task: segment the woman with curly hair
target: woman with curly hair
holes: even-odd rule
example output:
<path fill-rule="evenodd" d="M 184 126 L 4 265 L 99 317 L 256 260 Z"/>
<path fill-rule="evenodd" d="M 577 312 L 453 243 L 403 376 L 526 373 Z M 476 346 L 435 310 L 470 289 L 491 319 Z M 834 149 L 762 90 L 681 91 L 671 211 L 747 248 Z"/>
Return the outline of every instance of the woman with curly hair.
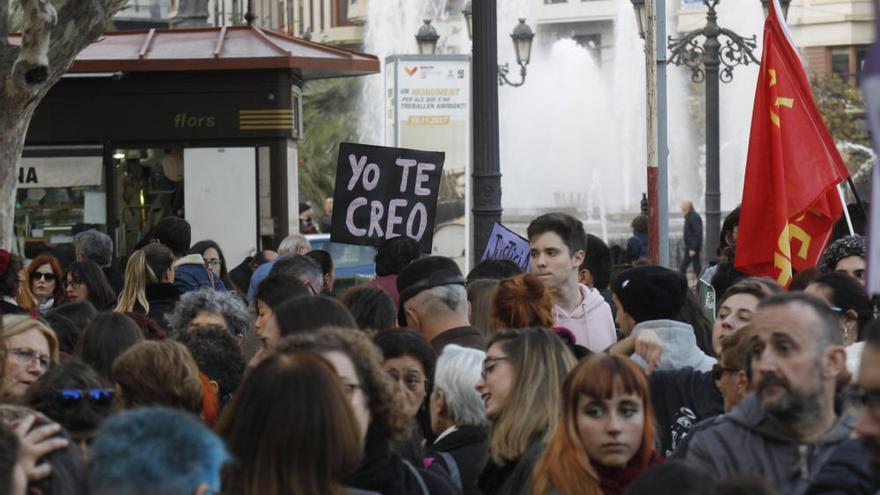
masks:
<path fill-rule="evenodd" d="M 301 352 L 311 352 L 319 354 L 332 364 L 349 397 L 364 445 L 363 459 L 357 469 L 348 479 L 349 485 L 357 489 L 378 491 L 384 495 L 400 495 L 423 494 L 437 495 L 457 493 L 455 488 L 447 478 L 414 465 L 404 460 L 390 448 L 391 440 L 406 438 L 411 423 L 405 412 L 404 400 L 399 390 L 382 367 L 382 354 L 365 333 L 346 328 L 326 327 L 317 332 L 294 333 L 281 340 L 275 350 L 276 354 L 289 355 Z"/>
<path fill-rule="evenodd" d="M 552 493 L 563 495 L 619 495 L 640 474 L 663 459 L 653 449 L 654 430 L 652 406 L 647 379 L 640 367 L 626 357 L 603 354 L 598 354 L 579 364 L 566 378 L 562 395 L 562 414 L 533 473 L 530 489 L 532 495 Z"/>
<path fill-rule="evenodd" d="M 39 255 L 28 264 L 24 274 L 24 283 L 21 287 L 17 300 L 19 307 L 28 311 L 37 311 L 40 315 L 44 315 L 55 306 L 60 305 L 64 298 L 64 290 L 62 286 L 62 272 L 59 262 L 53 255 Z"/>

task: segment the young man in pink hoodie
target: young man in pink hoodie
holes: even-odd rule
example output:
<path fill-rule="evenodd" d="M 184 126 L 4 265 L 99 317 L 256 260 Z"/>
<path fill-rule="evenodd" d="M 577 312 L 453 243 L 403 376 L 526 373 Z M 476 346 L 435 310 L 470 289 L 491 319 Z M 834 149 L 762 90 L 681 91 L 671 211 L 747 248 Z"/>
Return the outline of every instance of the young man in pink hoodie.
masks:
<path fill-rule="evenodd" d="M 578 271 L 585 258 L 586 234 L 580 221 L 569 215 L 561 213 L 548 213 L 533 220 L 528 227 L 527 232 L 530 245 L 530 256 L 531 272 L 537 274 L 550 290 L 553 300 L 556 326 L 568 328 L 575 336 L 576 343 L 596 352 L 601 352 L 616 342 L 616 334 L 610 308 L 598 291 L 578 283 Z"/>

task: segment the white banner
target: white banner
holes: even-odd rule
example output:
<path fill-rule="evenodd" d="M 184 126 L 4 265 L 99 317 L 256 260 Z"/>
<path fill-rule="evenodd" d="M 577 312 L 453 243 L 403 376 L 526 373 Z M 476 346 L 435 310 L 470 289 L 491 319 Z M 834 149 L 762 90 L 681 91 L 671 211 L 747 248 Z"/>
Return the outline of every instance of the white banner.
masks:
<path fill-rule="evenodd" d="M 21 158 L 18 174 L 18 188 L 50 188 L 88 186 L 100 186 L 103 182 L 103 159 L 99 156 L 81 156 L 79 157 L 53 157 Z"/>

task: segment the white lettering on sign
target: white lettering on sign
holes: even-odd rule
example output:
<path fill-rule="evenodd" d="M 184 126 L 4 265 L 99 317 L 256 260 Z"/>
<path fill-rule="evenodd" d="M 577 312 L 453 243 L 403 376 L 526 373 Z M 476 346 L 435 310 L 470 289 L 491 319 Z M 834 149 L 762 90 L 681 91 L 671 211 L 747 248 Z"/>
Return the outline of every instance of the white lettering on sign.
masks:
<path fill-rule="evenodd" d="M 407 200 L 403 199 L 393 199 L 389 201 L 386 228 L 386 239 L 397 237 L 403 235 L 394 232 L 395 226 L 403 223 L 403 218 L 398 215 L 397 210 L 399 208 L 405 208 L 407 205 Z"/>
<path fill-rule="evenodd" d="M 372 191 L 377 185 L 379 180 L 380 172 L 378 165 L 374 163 L 367 163 L 367 157 L 363 156 L 358 160 L 354 154 L 350 154 L 349 160 L 352 170 L 352 176 L 348 183 L 348 190 L 351 191 L 359 179 L 362 179 L 364 188 L 368 191 Z"/>
<path fill-rule="evenodd" d="M 379 222 L 381 220 L 384 213 L 384 207 L 381 202 L 377 200 L 373 200 L 371 203 L 370 222 L 368 233 L 368 236 L 373 236 L 373 233 L 376 232 L 377 237 L 383 237 L 384 235 Z"/>
<path fill-rule="evenodd" d="M 407 235 L 415 240 L 420 241 L 426 230 L 428 217 L 426 206 L 420 202 L 415 204 L 409 215 L 407 222 Z M 416 213 L 420 214 L 420 220 L 417 231 L 413 231 L 414 220 Z"/>
<path fill-rule="evenodd" d="M 356 198 L 350 203 L 346 212 L 346 227 L 352 235 L 359 236 L 363 236 L 367 233 L 366 229 L 359 228 L 354 225 L 354 213 L 357 208 L 365 205 L 369 202 L 363 197 Z"/>
<path fill-rule="evenodd" d="M 398 158 L 395 163 L 403 168 L 402 173 L 400 188 L 400 192 L 405 192 L 407 187 L 408 179 L 408 174 L 409 168 L 417 165 L 417 160 L 413 159 L 408 159 Z"/>
<path fill-rule="evenodd" d="M 423 187 L 423 184 L 430 179 L 426 172 L 434 171 L 436 168 L 435 164 L 429 163 L 418 163 L 414 191 L 417 196 L 428 196 L 432 192 L 428 189 Z"/>

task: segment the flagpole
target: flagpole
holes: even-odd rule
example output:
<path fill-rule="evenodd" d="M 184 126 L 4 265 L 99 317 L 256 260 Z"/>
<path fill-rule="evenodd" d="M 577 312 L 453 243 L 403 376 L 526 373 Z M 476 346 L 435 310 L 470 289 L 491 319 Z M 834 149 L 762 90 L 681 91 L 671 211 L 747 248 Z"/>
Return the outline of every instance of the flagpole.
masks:
<path fill-rule="evenodd" d="M 843 210 L 847 223 L 848 228 L 851 236 L 855 234 L 851 218 L 847 206 L 844 195 L 843 187 L 843 183 L 839 183 L 837 186 L 838 194 Z"/>

